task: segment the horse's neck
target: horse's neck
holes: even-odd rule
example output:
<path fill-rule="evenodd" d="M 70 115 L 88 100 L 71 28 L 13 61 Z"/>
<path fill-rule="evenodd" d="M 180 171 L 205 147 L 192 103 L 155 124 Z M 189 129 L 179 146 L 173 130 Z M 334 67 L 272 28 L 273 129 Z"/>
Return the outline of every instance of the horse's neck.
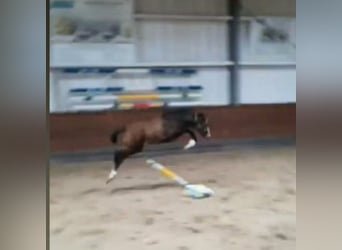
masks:
<path fill-rule="evenodd" d="M 184 120 L 184 125 L 188 128 L 194 128 L 196 126 L 196 122 L 192 120 L 186 120 L 185 122 Z"/>

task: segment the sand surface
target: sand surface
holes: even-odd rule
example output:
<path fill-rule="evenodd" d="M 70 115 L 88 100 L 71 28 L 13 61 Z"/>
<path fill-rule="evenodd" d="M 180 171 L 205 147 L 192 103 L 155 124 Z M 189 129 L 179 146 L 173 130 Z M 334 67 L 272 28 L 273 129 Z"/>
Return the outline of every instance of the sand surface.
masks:
<path fill-rule="evenodd" d="M 79 250 L 96 249 L 107 250 L 111 249 L 122 250 L 148 249 L 153 250 L 272 250 L 295 250 L 296 243 L 296 147 L 279 147 L 277 148 L 251 149 L 242 149 L 222 152 L 178 155 L 154 158 L 167 166 L 192 183 L 202 183 L 213 189 L 217 194 L 213 197 L 201 200 L 193 200 L 182 195 L 182 189 L 147 166 L 142 158 L 129 159 L 124 164 L 115 180 L 106 186 L 105 181 L 112 164 L 111 162 L 91 162 L 75 164 L 52 164 L 50 171 L 50 250 Z"/>

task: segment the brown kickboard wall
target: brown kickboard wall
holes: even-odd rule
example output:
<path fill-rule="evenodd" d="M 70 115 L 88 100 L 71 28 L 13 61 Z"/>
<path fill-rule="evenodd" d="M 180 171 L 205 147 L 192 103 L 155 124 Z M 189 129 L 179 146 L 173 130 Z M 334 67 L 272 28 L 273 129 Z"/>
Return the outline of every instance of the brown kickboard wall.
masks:
<path fill-rule="evenodd" d="M 278 137 L 295 137 L 296 133 L 296 104 L 285 104 L 283 105 L 247 105 L 236 107 L 210 107 L 196 108 L 196 110 L 204 112 L 208 117 L 211 128 L 212 138 L 221 140 L 230 139 L 240 139 Z M 119 111 L 95 113 L 61 114 L 50 114 L 50 147 L 52 153 L 61 152 L 71 152 L 106 148 L 111 146 L 109 138 L 113 130 L 122 125 L 138 120 L 150 118 L 161 113 L 161 109 L 150 109 L 148 110 L 139 110 Z"/>

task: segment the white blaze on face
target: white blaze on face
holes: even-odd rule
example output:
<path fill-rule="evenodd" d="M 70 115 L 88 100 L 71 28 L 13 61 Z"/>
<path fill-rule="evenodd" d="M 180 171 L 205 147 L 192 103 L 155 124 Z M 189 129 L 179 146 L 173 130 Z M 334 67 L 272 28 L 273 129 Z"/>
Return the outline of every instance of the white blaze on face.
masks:
<path fill-rule="evenodd" d="M 190 139 L 189 141 L 184 147 L 185 150 L 193 147 L 196 145 L 196 141 L 194 139 Z"/>

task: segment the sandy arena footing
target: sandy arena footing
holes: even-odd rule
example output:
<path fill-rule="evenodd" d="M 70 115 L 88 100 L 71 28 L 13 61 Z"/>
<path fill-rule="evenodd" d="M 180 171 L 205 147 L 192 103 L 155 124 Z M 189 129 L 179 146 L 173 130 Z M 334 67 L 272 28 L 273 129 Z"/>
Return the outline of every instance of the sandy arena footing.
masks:
<path fill-rule="evenodd" d="M 68 249 L 77 250 L 97 249 L 106 250 L 112 249 L 123 250 L 147 249 L 152 250 L 257 250 L 294 250 L 296 245 L 296 146 L 238 149 L 227 151 L 164 156 L 154 158 L 167 166 L 192 183 L 202 183 L 215 190 L 215 196 L 204 200 L 193 200 L 182 195 L 182 189 L 171 181 L 164 178 L 147 166 L 144 158 L 129 159 L 122 165 L 116 178 L 111 184 L 104 185 L 112 165 L 112 161 L 72 163 L 51 163 L 50 172 L 50 250 Z"/>

